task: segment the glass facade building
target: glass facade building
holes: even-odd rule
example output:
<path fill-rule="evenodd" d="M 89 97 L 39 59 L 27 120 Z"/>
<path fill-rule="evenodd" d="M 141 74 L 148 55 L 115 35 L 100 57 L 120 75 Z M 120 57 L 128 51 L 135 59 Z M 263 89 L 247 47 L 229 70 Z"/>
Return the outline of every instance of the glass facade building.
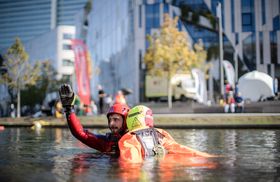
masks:
<path fill-rule="evenodd" d="M 178 8 L 172 7 L 170 3 L 165 3 L 168 1 L 158 0 L 146 0 L 141 1 L 127 0 L 112 0 L 108 1 L 94 1 L 92 10 L 89 15 L 88 21 L 89 21 L 87 40 L 86 41 L 89 47 L 94 64 L 94 70 L 98 70 L 92 81 L 92 90 L 97 90 L 97 85 L 101 83 L 106 93 L 113 95 L 122 88 L 128 88 L 133 90 L 133 94 L 129 95 L 127 98 L 129 104 L 135 104 L 144 99 L 144 88 L 145 82 L 144 71 L 145 67 L 143 60 L 148 43 L 146 40 L 146 36 L 155 33 L 163 22 L 163 14 L 168 12 L 173 18 L 173 14 Z M 97 96 L 97 91 L 93 95 Z"/>
<path fill-rule="evenodd" d="M 234 65 L 235 54 L 237 54 L 238 64 L 239 76 L 248 71 L 257 70 L 267 73 L 276 78 L 280 78 L 280 70 L 279 66 L 280 60 L 280 43 L 279 20 L 280 4 L 279 0 L 262 1 L 262 0 L 197 0 L 145 0 L 135 1 L 129 0 L 123 1 L 118 0 L 104 2 L 98 1 L 94 1 L 92 10 L 89 17 L 89 28 L 87 42 L 92 53 L 95 66 L 100 70 L 98 76 L 94 79 L 95 85 L 102 82 L 104 87 L 109 93 L 113 93 L 123 87 L 133 88 L 135 98 L 129 98 L 133 104 L 143 100 L 144 81 L 143 70 L 146 68 L 142 61 L 149 43 L 146 40 L 146 36 L 157 32 L 163 21 L 163 14 L 167 13 L 173 17 L 181 14 L 179 6 L 183 4 L 189 6 L 192 12 L 204 13 L 199 19 L 199 24 L 181 19 L 178 25 L 178 29 L 186 31 L 192 43 L 202 39 L 207 50 L 218 45 L 218 35 L 216 19 L 216 6 L 219 1 L 222 6 L 222 16 L 224 59 L 228 60 Z M 212 20 L 205 16 L 205 12 L 210 13 Z M 133 81 L 127 81 L 127 74 Z"/>
<path fill-rule="evenodd" d="M 93 95 L 97 96 L 97 87 L 98 84 L 102 85 L 106 93 L 113 96 L 117 91 L 118 89 L 125 88 L 132 88 L 131 82 L 135 81 L 135 76 L 138 72 L 138 68 L 133 63 L 135 50 L 134 41 L 135 43 L 134 32 L 134 25 L 135 19 L 132 5 L 132 1 L 113 0 L 115 1 L 94 1 L 91 13 L 90 13 L 88 18 L 89 24 L 88 29 L 88 33 L 86 41 L 90 51 L 93 62 L 94 76 L 91 84 L 92 90 L 96 92 L 92 93 Z M 132 81 L 128 81 L 129 78 Z M 140 27 L 141 23 L 139 23 Z"/>
<path fill-rule="evenodd" d="M 70 78 L 73 73 L 73 64 L 74 58 L 73 51 L 69 50 L 70 38 L 75 38 L 76 13 L 83 11 L 84 7 L 88 0 L 0 0 L 0 54 L 5 52 L 15 41 L 15 37 L 19 37 L 23 43 L 26 51 L 29 55 L 29 61 L 31 62 L 39 60 L 50 60 L 55 69 L 57 69 L 58 77 L 56 78 Z M 0 116 L 7 116 L 10 99 L 5 86 L 0 84 Z"/>
<path fill-rule="evenodd" d="M 248 71 L 257 70 L 267 73 L 276 78 L 280 79 L 280 0 L 274 0 L 197 0 L 109 0 L 105 1 L 99 0 L 93 0 L 92 9 L 87 17 L 87 34 L 85 40 L 89 48 L 93 62 L 94 75 L 91 86 L 93 90 L 97 90 L 97 85 L 102 84 L 107 93 L 112 94 L 116 93 L 120 88 L 129 88 L 133 89 L 133 94 L 128 97 L 129 102 L 133 104 L 143 100 L 144 96 L 145 83 L 144 76 L 145 67 L 143 60 L 148 44 L 146 40 L 146 36 L 157 32 L 163 22 L 163 16 L 166 12 L 172 17 L 180 15 L 180 5 L 184 4 L 189 6 L 193 12 L 197 12 L 201 13 L 209 12 L 212 17 L 216 17 L 216 6 L 219 1 L 222 5 L 224 58 L 233 63 L 235 52 L 238 52 L 239 68 L 243 73 Z M 6 48 L 12 44 L 16 36 L 20 37 L 23 42 L 28 41 L 55 28 L 60 25 L 74 25 L 74 15 L 80 11 L 85 5 L 87 0 L 10 0 L 0 0 L 0 50 Z M 202 39 L 207 50 L 218 46 L 218 35 L 216 22 L 209 19 L 206 21 L 200 21 L 208 17 L 199 18 L 199 24 L 181 19 L 177 27 L 181 30 L 186 31 L 192 43 Z M 67 66 L 72 63 L 67 59 L 63 59 L 61 64 Z M 66 45 L 62 48 L 67 51 L 70 47 Z M 83 26 L 82 22 L 79 26 Z"/>
<path fill-rule="evenodd" d="M 15 37 L 19 37 L 22 41 L 22 42 L 26 42 L 40 35 L 49 31 L 59 25 L 74 25 L 74 15 L 84 7 L 87 1 L 87 0 L 26 0 L 0 0 L 0 50 L 6 49 L 15 41 Z"/>
<path fill-rule="evenodd" d="M 280 0 L 236 0 L 238 1 L 230 0 L 227 1 L 223 0 L 201 0 L 197 1 L 189 0 L 176 0 L 172 2 L 175 6 L 188 5 L 194 11 L 209 11 L 212 15 L 216 16 L 216 6 L 219 1 L 222 6 L 222 13 L 224 41 L 224 58 L 233 63 L 234 61 L 234 52 L 237 52 L 239 61 L 239 66 L 242 65 L 239 69 L 239 76 L 245 72 L 256 70 L 269 74 L 271 77 L 280 79 L 280 25 Z M 214 44 L 212 40 L 217 39 L 215 29 L 212 29 L 214 39 L 210 39 L 212 33 L 208 33 L 208 28 L 203 27 L 199 28 L 196 26 L 192 27 L 192 23 L 186 22 L 185 25 L 194 39 L 197 37 L 201 37 L 205 42 L 206 47 Z M 198 28 L 201 31 L 197 31 Z"/>

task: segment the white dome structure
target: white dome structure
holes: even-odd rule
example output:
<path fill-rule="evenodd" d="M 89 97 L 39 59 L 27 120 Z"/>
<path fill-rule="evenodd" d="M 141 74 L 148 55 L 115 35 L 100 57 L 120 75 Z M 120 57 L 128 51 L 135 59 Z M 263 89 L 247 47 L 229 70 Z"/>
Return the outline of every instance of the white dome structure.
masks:
<path fill-rule="evenodd" d="M 274 95 L 273 82 L 273 78 L 265 73 L 257 71 L 254 71 L 247 73 L 240 77 L 238 83 L 239 93 L 240 91 L 244 99 L 248 99 L 252 101 L 258 101 L 269 97 L 273 97 Z"/>

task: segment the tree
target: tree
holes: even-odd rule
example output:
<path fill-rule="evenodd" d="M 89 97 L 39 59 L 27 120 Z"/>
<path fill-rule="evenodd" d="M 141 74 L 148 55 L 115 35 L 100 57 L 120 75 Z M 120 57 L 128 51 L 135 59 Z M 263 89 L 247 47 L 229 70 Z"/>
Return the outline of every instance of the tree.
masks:
<path fill-rule="evenodd" d="M 208 52 L 204 49 L 204 45 L 202 39 L 198 39 L 198 42 L 194 44 L 194 49 L 197 56 L 197 62 L 201 63 L 198 66 L 197 64 L 197 68 L 204 72 L 206 74 L 212 65 L 213 64 L 207 63 L 207 54 Z"/>
<path fill-rule="evenodd" d="M 6 84 L 8 87 L 10 91 L 14 91 L 16 92 L 17 102 L 17 117 L 20 117 L 20 100 L 21 102 L 20 97 L 21 90 L 25 88 L 28 85 L 33 85 L 35 84 L 39 74 L 39 65 L 38 61 L 33 67 L 29 62 L 28 59 L 29 55 L 25 52 L 24 47 L 19 38 L 16 38 L 15 43 L 8 49 L 6 54 L 4 55 L 4 59 L 3 66 L 6 68 L 7 72 L 3 74 L 4 75 L 0 78 L 0 82 Z M 13 99 L 13 92 L 10 92 Z"/>
<path fill-rule="evenodd" d="M 168 107 L 172 109 L 172 90 L 171 79 L 175 74 L 180 73 L 189 73 L 193 67 L 198 67 L 201 63 L 201 61 L 193 50 L 192 50 L 186 35 L 185 32 L 179 31 L 177 27 L 178 19 L 176 16 L 174 20 L 170 18 L 168 14 L 164 14 L 164 22 L 160 29 L 159 34 L 155 34 L 147 37 L 150 44 L 145 54 L 144 58 L 148 73 L 149 74 L 157 76 L 167 76 L 168 86 Z"/>
<path fill-rule="evenodd" d="M 47 61 L 42 61 L 40 65 L 40 74 L 37 80 L 35 85 L 28 85 L 24 90 L 23 89 L 21 94 L 22 96 L 22 104 L 23 104 L 32 108 L 37 104 L 43 104 L 43 102 L 45 98 L 47 93 L 53 92 L 58 90 L 60 85 L 63 83 L 68 82 L 64 80 L 58 80 L 56 79 L 57 73 L 54 68 L 51 64 L 49 60 L 45 60 Z"/>

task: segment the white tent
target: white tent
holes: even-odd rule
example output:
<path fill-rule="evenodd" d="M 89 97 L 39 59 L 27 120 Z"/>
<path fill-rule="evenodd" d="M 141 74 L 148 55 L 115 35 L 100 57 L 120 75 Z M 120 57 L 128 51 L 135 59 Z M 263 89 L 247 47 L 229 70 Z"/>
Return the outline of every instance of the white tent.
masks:
<path fill-rule="evenodd" d="M 238 83 L 238 87 L 244 99 L 249 99 L 252 101 L 259 101 L 259 100 L 274 96 L 273 85 L 273 78 L 268 75 L 265 73 L 257 71 L 254 71 L 247 73 L 240 77 Z"/>
<path fill-rule="evenodd" d="M 195 83 L 195 90 L 197 101 L 200 103 L 206 104 L 207 100 L 207 96 L 206 83 L 205 76 L 203 72 L 199 69 L 192 69 L 192 73 Z"/>

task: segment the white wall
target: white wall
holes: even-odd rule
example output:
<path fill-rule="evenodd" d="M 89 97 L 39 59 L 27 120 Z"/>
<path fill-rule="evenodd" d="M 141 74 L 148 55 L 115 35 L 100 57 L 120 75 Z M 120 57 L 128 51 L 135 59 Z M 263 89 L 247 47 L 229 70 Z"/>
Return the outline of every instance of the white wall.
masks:
<path fill-rule="evenodd" d="M 33 64 L 35 61 L 39 61 L 50 60 L 52 65 L 56 70 L 58 73 L 58 78 L 61 78 L 63 74 L 64 75 L 72 75 L 74 70 L 73 67 L 65 66 L 62 65 L 62 60 L 65 59 L 69 59 L 74 61 L 74 55 L 72 50 L 63 50 L 63 44 L 71 44 L 70 40 L 64 40 L 63 38 L 63 34 L 65 33 L 69 33 L 75 35 L 75 28 L 72 26 L 59 26 L 51 31 L 33 39 L 25 44 L 25 49 L 26 51 L 29 55 L 29 59 Z"/>

